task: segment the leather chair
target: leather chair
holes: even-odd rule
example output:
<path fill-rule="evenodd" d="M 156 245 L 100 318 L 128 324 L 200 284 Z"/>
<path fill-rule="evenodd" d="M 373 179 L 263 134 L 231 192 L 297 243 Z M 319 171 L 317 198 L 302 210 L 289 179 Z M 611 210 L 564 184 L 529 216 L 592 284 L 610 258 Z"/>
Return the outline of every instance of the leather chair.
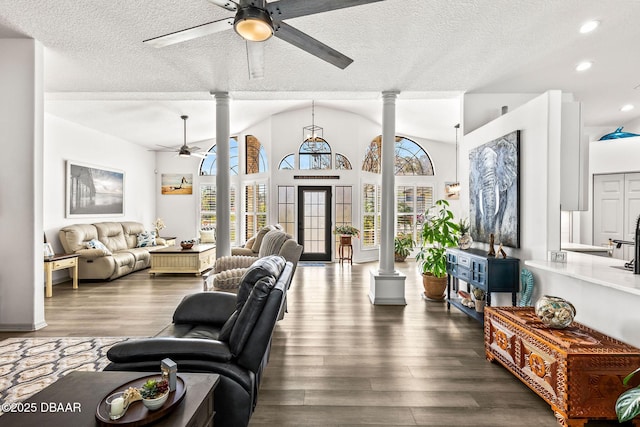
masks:
<path fill-rule="evenodd" d="M 258 391 L 263 370 L 267 364 L 272 336 L 276 323 L 284 304 L 286 291 L 292 278 L 293 265 L 277 255 L 260 259 L 246 271 L 237 295 L 220 292 L 202 292 L 185 297 L 175 311 L 172 324 L 155 337 L 128 341 L 114 345 L 106 354 L 111 362 L 104 370 L 148 371 L 159 372 L 161 360 L 168 357 L 177 363 L 179 372 L 211 372 L 221 375 L 220 381 L 214 392 L 215 424 L 226 427 L 246 427 L 257 403 Z"/>

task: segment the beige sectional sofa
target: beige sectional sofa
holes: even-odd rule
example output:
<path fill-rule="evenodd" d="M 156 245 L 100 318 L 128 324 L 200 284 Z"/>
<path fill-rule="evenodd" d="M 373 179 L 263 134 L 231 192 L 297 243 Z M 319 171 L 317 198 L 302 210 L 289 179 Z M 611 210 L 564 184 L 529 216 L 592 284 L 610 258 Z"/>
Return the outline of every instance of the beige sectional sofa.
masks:
<path fill-rule="evenodd" d="M 142 241 L 148 234 L 143 224 L 136 222 L 103 222 L 92 224 L 77 224 L 64 227 L 59 232 L 59 237 L 66 253 L 75 253 L 79 255 L 78 274 L 78 279 L 111 280 L 136 271 L 149 267 L 150 263 L 150 251 L 160 248 L 166 247 L 166 242 L 160 238 L 156 238 L 156 246 L 139 246 L 139 235 Z"/>

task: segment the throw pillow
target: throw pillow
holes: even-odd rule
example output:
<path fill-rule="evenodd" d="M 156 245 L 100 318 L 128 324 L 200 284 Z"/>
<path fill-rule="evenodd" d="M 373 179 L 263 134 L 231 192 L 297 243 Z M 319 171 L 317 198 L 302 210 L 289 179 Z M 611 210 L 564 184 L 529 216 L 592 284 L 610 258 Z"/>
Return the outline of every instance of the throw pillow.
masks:
<path fill-rule="evenodd" d="M 215 229 L 211 230 L 200 230 L 200 242 L 203 243 L 215 243 L 216 241 L 216 233 Z"/>
<path fill-rule="evenodd" d="M 156 246 L 156 239 L 155 232 L 144 231 L 144 232 L 137 234 L 137 247 L 143 247 Z"/>
<path fill-rule="evenodd" d="M 110 253 L 109 249 L 100 241 L 96 239 L 93 239 L 85 243 L 86 248 L 91 249 L 100 249 L 106 252 L 106 253 Z"/>

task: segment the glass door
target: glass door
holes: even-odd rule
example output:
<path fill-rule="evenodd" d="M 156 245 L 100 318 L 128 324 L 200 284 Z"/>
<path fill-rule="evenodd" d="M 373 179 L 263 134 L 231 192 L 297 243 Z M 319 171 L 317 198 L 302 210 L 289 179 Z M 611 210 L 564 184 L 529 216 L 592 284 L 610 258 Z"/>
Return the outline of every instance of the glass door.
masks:
<path fill-rule="evenodd" d="M 327 261 L 331 260 L 331 186 L 299 186 L 298 191 L 298 242 L 305 248 L 300 260 Z"/>

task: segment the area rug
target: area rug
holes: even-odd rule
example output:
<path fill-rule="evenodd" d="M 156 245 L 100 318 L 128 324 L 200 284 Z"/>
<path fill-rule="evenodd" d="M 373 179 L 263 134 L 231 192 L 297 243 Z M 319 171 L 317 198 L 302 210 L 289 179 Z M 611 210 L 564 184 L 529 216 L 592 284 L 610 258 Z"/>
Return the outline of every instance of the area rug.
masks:
<path fill-rule="evenodd" d="M 9 403 L 19 402 L 28 398 L 70 372 L 75 371 L 101 371 L 109 362 L 106 356 L 108 349 L 116 343 L 130 339 L 122 337 L 90 337 L 84 338 L 75 337 L 71 338 L 10 338 L 0 342 L 0 402 Z"/>

